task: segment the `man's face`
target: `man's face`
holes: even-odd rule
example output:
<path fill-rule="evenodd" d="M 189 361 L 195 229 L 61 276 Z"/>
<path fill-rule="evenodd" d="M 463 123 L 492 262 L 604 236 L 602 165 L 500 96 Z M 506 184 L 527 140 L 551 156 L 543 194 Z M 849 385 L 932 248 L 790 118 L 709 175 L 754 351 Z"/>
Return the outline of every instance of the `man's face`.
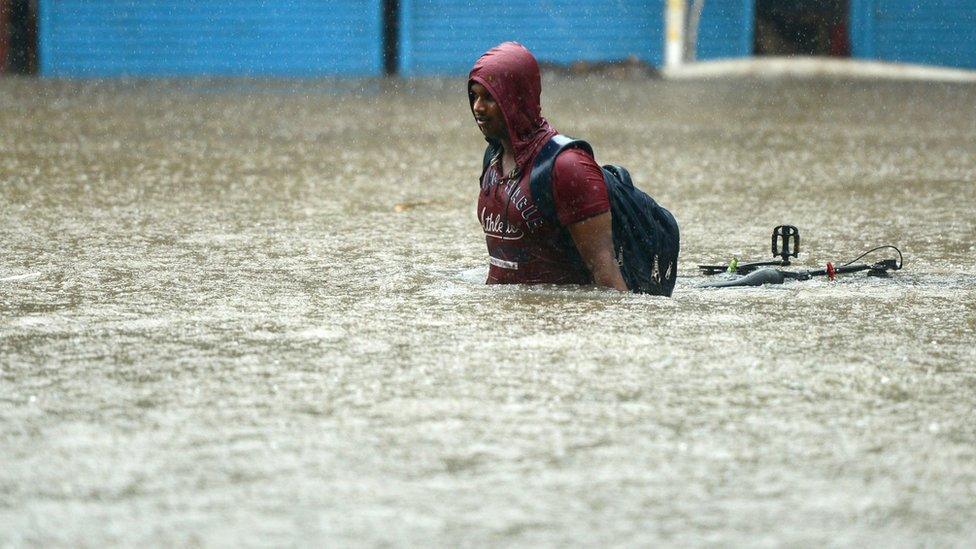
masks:
<path fill-rule="evenodd" d="M 474 117 L 481 131 L 487 138 L 499 141 L 505 141 L 509 138 L 503 114 L 499 104 L 495 100 L 484 86 L 478 83 L 472 83 L 469 88 L 469 99 Z"/>

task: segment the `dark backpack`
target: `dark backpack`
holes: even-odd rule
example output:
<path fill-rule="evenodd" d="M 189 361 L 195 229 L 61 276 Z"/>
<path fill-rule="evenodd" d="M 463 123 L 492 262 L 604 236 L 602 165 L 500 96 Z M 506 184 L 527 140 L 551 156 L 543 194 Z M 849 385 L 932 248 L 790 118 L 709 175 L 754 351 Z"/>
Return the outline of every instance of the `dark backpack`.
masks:
<path fill-rule="evenodd" d="M 672 294 L 676 279 L 679 248 L 679 230 L 676 220 L 670 212 L 656 203 L 651 197 L 634 186 L 628 171 L 620 166 L 606 165 L 602 167 L 611 205 L 612 229 L 615 256 L 626 284 L 632 292 L 668 296 Z M 537 154 L 530 177 L 530 187 L 534 202 L 544 216 L 558 224 L 551 186 L 552 173 L 555 160 L 559 153 L 570 148 L 581 148 L 592 155 L 592 148 L 587 142 L 556 134 Z M 494 154 L 490 146 L 485 157 L 485 169 Z M 564 227 L 565 239 L 572 243 L 567 231 Z"/>

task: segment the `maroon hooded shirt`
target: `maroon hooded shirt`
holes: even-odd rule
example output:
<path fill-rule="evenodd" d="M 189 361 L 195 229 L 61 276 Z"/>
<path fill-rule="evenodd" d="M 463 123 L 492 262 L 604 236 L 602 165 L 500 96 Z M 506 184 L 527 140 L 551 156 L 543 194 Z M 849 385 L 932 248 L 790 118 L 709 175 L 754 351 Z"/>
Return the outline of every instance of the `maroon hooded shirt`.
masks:
<path fill-rule="evenodd" d="M 521 177 L 516 181 L 504 181 L 499 154 L 482 176 L 477 214 L 486 236 L 490 265 L 487 283 L 529 283 L 590 284 L 592 278 L 579 256 L 565 227 L 610 210 L 609 198 L 601 169 L 589 154 L 579 149 L 566 150 L 557 157 L 552 176 L 553 197 L 559 222 L 545 218 L 535 205 L 529 187 L 531 167 L 537 153 L 556 132 L 541 114 L 541 76 L 537 62 L 529 50 L 516 42 L 506 42 L 490 50 L 478 59 L 470 73 L 468 84 L 477 83 L 483 85 L 499 105 L 503 113 Z"/>

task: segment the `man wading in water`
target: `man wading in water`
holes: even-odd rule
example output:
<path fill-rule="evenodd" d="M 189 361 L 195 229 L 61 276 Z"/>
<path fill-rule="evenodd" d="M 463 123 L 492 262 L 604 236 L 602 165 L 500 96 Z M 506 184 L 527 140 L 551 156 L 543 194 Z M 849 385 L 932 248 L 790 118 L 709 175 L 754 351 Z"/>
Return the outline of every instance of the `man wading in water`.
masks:
<path fill-rule="evenodd" d="M 525 47 L 513 42 L 506 42 L 488 51 L 475 64 L 468 78 L 468 96 L 474 118 L 489 144 L 489 162 L 481 178 L 481 190 L 478 202 L 478 216 L 485 233 L 490 260 L 487 284 L 510 283 L 596 284 L 623 291 L 629 290 L 614 255 L 609 195 L 601 168 L 587 151 L 575 148 L 562 151 L 555 160 L 551 183 L 553 200 L 558 224 L 544 216 L 535 203 L 529 185 L 534 159 L 544 145 L 557 133 L 541 115 L 541 77 L 537 61 Z"/>

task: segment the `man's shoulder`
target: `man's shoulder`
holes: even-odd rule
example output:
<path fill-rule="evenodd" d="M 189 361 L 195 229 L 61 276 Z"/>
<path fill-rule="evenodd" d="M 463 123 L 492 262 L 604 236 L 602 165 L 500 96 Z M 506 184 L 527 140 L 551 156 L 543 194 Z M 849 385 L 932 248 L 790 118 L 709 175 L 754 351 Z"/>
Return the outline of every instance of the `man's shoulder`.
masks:
<path fill-rule="evenodd" d="M 574 147 L 561 151 L 554 161 L 554 176 L 569 173 L 573 173 L 580 169 L 595 168 L 600 169 L 592 154 L 586 150 L 578 147 Z"/>

